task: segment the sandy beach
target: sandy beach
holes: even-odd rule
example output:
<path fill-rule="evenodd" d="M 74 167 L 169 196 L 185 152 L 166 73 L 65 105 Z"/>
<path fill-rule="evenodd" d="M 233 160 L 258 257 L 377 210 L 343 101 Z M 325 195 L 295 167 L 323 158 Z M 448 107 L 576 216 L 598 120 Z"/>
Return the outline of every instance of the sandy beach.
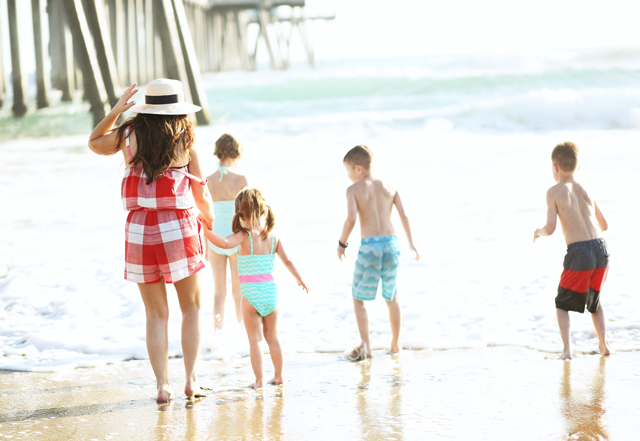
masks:
<path fill-rule="evenodd" d="M 0 179 L 0 285 L 0 439 L 65 440 L 328 440 L 635 440 L 640 412 L 640 298 L 636 278 L 640 240 L 638 197 L 640 193 L 640 52 L 635 47 L 555 50 L 529 53 L 480 53 L 337 60 L 283 71 L 205 73 L 203 81 L 214 122 L 196 128 L 198 153 L 206 175 L 218 169 L 212 150 L 218 136 L 230 132 L 243 140 L 245 153 L 237 170 L 262 191 L 276 214 L 276 230 L 312 292 L 304 295 L 279 261 L 274 272 L 279 287 L 279 331 L 285 353 L 285 385 L 254 391 L 245 387 L 254 380 L 249 362 L 247 336 L 241 324 L 233 323 L 231 295 L 226 297 L 226 326 L 215 336 L 213 310 L 214 284 L 208 264 L 199 276 L 202 289 L 202 354 L 198 369 L 202 385 L 213 388 L 207 398 L 191 402 L 184 395 L 179 306 L 173 288 L 169 288 L 169 349 L 174 401 L 158 405 L 145 340 L 145 310 L 136 285 L 123 280 L 125 212 L 119 199 L 123 165 L 122 156 L 98 157 L 86 147 L 92 121 L 82 97 L 15 119 L 7 103 L 0 111 L 0 150 L 5 164 Z M 397 217 L 393 217 L 403 250 L 397 287 L 403 316 L 401 345 L 410 349 L 395 357 L 384 354 L 390 339 L 388 311 L 381 298 L 368 305 L 374 359 L 352 365 L 342 355 L 360 341 L 350 294 L 360 227 L 351 234 L 346 263 L 336 259 L 336 243 L 346 216 L 344 154 L 356 144 L 367 144 L 374 152 L 374 171 L 397 186 L 411 218 L 421 262 L 413 261 Z M 581 147 L 579 180 L 585 184 L 610 222 L 605 237 L 612 251 L 611 268 L 602 295 L 613 356 L 601 358 L 590 314 L 571 314 L 574 355 L 573 361 L 558 361 L 562 347 L 553 304 L 566 246 L 559 228 L 553 237 L 532 243 L 533 232 L 545 221 L 545 192 L 553 183 L 550 156 L 553 146 L 568 139 Z M 265 357 L 267 379 L 273 371 Z"/>
<path fill-rule="evenodd" d="M 256 391 L 244 388 L 252 380 L 248 356 L 228 362 L 204 361 L 199 365 L 202 384 L 213 388 L 208 398 L 191 401 L 180 393 L 168 404 L 155 404 L 153 377 L 148 361 L 136 361 L 59 373 L 2 373 L 2 389 L 0 393 L 0 437 L 11 439 L 81 440 L 136 439 L 161 440 L 286 440 L 354 439 L 377 440 L 459 439 L 464 440 L 633 440 L 640 408 L 637 397 L 640 392 L 640 365 L 637 352 L 620 353 L 607 357 L 584 355 L 565 362 L 555 359 L 555 355 L 515 347 L 493 347 L 482 349 L 435 351 L 406 351 L 395 357 L 377 351 L 371 361 L 349 363 L 339 354 L 296 354 L 287 357 L 285 385 Z M 182 359 L 172 359 L 170 368 L 176 393 L 181 387 Z"/>

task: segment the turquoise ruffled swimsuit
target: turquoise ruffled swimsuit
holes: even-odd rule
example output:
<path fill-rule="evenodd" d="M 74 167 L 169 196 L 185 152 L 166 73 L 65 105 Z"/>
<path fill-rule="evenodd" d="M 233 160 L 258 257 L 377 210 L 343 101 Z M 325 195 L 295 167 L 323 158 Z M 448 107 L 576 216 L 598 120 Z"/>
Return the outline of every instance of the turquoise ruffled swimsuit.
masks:
<path fill-rule="evenodd" d="M 249 236 L 251 247 L 251 255 L 246 255 L 238 254 L 238 262 L 239 278 L 242 296 L 253 305 L 257 312 L 263 317 L 268 315 L 276 309 L 278 296 L 277 291 L 277 286 L 272 275 L 274 266 L 275 253 L 274 253 L 275 235 L 272 234 L 272 241 L 270 253 L 265 255 L 253 255 L 253 245 L 251 233 L 249 231 Z"/>
<path fill-rule="evenodd" d="M 214 232 L 223 236 L 227 236 L 233 234 L 232 227 L 232 221 L 235 211 L 235 200 L 226 200 L 213 202 L 213 209 L 215 218 L 213 228 Z M 211 250 L 220 255 L 230 256 L 236 253 L 238 248 L 226 249 L 220 248 L 209 242 L 209 246 Z M 227 173 L 229 168 L 224 166 L 219 166 L 219 170 L 221 174 L 220 182 L 224 176 Z"/>

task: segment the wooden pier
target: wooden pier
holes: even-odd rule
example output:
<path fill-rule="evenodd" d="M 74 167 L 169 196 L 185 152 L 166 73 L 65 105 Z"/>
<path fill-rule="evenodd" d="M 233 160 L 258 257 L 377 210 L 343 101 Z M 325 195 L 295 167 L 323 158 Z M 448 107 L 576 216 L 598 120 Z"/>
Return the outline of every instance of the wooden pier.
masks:
<path fill-rule="evenodd" d="M 335 16 L 305 16 L 305 0 L 30 0 L 33 31 L 33 48 L 26 52 L 35 53 L 36 109 L 49 107 L 50 88 L 61 90 L 61 101 L 71 101 L 75 91 L 83 91 L 84 99 L 89 102 L 95 123 L 103 119 L 109 106 L 115 105 L 122 90 L 134 81 L 144 84 L 155 78 L 165 77 L 181 80 L 185 88 L 185 98 L 204 109 L 195 115 L 198 124 L 208 124 L 210 119 L 207 100 L 202 83 L 201 73 L 240 69 L 257 70 L 257 53 L 261 40 L 266 48 L 273 69 L 287 69 L 290 65 L 290 42 L 296 32 L 301 40 L 310 65 L 315 66 L 314 55 L 306 24 L 309 19 L 332 20 Z M 21 15 L 27 0 L 5 0 L 7 19 L 11 59 L 10 68 L 3 63 L 2 21 L 0 21 L 0 108 L 5 103 L 8 90 L 7 74 L 11 72 L 12 108 L 15 117 L 27 114 L 27 82 L 24 64 L 25 48 L 21 46 L 19 26 L 25 26 L 25 20 Z M 250 41 L 248 29 L 251 25 L 259 31 Z"/>

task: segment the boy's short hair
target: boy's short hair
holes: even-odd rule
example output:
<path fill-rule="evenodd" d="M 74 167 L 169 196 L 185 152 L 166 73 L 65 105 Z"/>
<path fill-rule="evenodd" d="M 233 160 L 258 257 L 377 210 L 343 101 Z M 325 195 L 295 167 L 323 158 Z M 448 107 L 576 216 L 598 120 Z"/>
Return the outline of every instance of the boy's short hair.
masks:
<path fill-rule="evenodd" d="M 220 160 L 227 158 L 233 159 L 237 159 L 242 156 L 243 150 L 241 143 L 233 136 L 225 133 L 216 141 L 215 146 L 214 155 Z"/>
<path fill-rule="evenodd" d="M 568 141 L 559 144 L 555 147 L 552 153 L 551 158 L 554 163 L 558 164 L 559 168 L 564 171 L 571 172 L 576 170 L 578 161 L 579 148 L 573 143 Z"/>
<path fill-rule="evenodd" d="M 363 145 L 359 145 L 348 151 L 343 160 L 343 162 L 347 163 L 353 166 L 358 165 L 363 166 L 366 170 L 370 169 L 373 158 L 373 154 L 371 150 L 367 147 Z"/>

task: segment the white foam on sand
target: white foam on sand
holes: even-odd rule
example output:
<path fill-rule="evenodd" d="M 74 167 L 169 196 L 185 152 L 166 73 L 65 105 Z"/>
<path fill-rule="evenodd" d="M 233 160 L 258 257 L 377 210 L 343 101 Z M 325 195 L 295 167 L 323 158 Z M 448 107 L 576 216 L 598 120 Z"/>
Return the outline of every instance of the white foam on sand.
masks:
<path fill-rule="evenodd" d="M 579 177 L 597 200 L 611 226 L 605 235 L 612 253 L 611 269 L 602 294 L 612 350 L 640 350 L 640 298 L 633 280 L 639 246 L 637 196 L 640 192 L 640 179 L 637 171 L 640 130 L 586 131 L 498 135 L 464 133 L 424 126 L 400 130 L 362 121 L 328 132 L 325 125 L 314 132 L 237 123 L 197 129 L 201 161 L 207 173 L 214 171 L 213 141 L 226 130 L 245 140 L 245 156 L 239 170 L 248 175 L 250 184 L 261 189 L 276 213 L 276 229 L 312 292 L 305 295 L 281 264 L 276 264 L 275 276 L 280 290 L 280 337 L 286 352 L 341 352 L 359 343 L 349 288 L 359 240 L 357 227 L 350 239 L 346 263 L 336 258 L 337 241 L 346 215 L 345 190 L 349 183 L 342 165 L 343 154 L 354 145 L 366 142 L 375 152 L 375 173 L 392 181 L 399 189 L 411 219 L 416 244 L 423 256 L 419 264 L 412 260 L 399 221 L 394 221 L 403 249 L 398 286 L 403 315 L 402 346 L 417 349 L 443 349 L 508 344 L 559 353 L 561 344 L 556 324 L 554 298 L 565 249 L 560 229 L 550 238 L 532 242 L 534 229 L 545 224 L 545 192 L 553 183 L 549 158 L 553 145 L 567 139 L 576 142 L 582 150 L 582 168 Z M 65 138 L 11 141 L 2 146 L 5 168 L 0 176 L 2 213 L 0 227 L 0 369 L 29 370 L 56 370 L 94 365 L 132 358 L 146 358 L 144 309 L 136 285 L 123 280 L 125 214 L 120 204 L 121 157 L 97 157 L 87 149 L 85 137 Z M 213 281 L 208 267 L 200 273 L 203 290 L 203 356 L 213 359 L 248 355 L 248 345 L 241 326 L 229 325 L 217 341 L 213 333 Z M 386 306 L 380 297 L 368 305 L 373 349 L 387 348 L 391 337 Z M 572 315 L 572 336 L 577 352 L 597 351 L 597 341 L 589 313 Z M 181 355 L 179 308 L 173 288 L 169 286 L 170 320 L 170 355 Z M 226 306 L 227 319 L 233 318 L 232 298 L 228 296 Z"/>

